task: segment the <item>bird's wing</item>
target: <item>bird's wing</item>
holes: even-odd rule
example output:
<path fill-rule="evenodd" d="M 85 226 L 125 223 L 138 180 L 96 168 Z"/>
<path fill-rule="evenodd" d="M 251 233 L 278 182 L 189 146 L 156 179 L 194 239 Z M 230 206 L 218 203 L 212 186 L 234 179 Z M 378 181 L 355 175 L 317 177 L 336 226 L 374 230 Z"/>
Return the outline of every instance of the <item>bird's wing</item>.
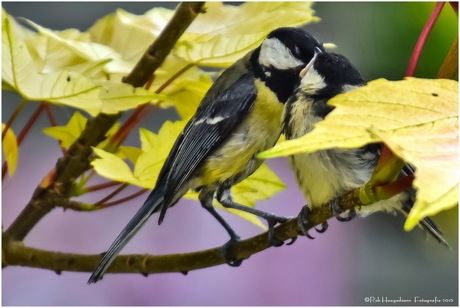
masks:
<path fill-rule="evenodd" d="M 165 202 L 161 217 L 165 210 L 168 206 L 167 201 L 172 199 L 182 186 L 191 176 L 199 164 L 230 135 L 249 113 L 257 96 L 257 92 L 253 77 L 249 74 L 244 74 L 234 83 L 223 91 L 214 90 L 207 93 L 211 93 L 204 98 L 196 113 L 183 130 L 176 141 L 160 173 L 157 185 L 162 185 L 165 190 Z"/>

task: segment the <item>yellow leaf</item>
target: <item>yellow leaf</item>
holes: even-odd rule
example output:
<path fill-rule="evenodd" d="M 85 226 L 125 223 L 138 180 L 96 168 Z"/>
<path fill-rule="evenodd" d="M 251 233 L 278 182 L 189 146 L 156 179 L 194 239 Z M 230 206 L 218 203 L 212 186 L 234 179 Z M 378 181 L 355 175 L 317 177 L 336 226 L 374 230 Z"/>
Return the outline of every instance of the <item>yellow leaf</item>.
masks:
<path fill-rule="evenodd" d="M 166 96 L 157 94 L 141 87 L 135 88 L 131 85 L 124 83 L 118 83 L 110 81 L 104 81 L 106 82 L 97 83 L 102 86 L 99 97 L 101 104 L 101 112 L 111 114 L 117 113 L 121 111 L 124 111 L 135 108 L 140 105 L 147 103 L 153 100 L 163 100 L 167 99 Z"/>
<path fill-rule="evenodd" d="M 9 19 L 5 17 L 2 32 L 2 80 L 7 83 L 25 98 L 32 101 L 48 101 L 67 105 L 82 109 L 92 114 L 96 114 L 100 108 L 97 103 L 97 99 L 99 92 L 99 86 L 95 85 L 83 76 L 74 72 L 54 72 L 44 75 L 37 73 L 34 63 L 23 41 L 20 40 L 11 28 Z"/>
<path fill-rule="evenodd" d="M 286 188 L 285 184 L 281 181 L 275 173 L 269 169 L 268 165 L 264 164 L 252 174 L 252 175 L 232 188 L 233 195 L 236 202 L 249 206 L 254 206 L 256 200 L 261 200 L 268 199 L 278 192 Z"/>
<path fill-rule="evenodd" d="M 225 5 L 220 2 L 206 2 L 207 13 L 198 16 L 181 39 L 177 47 L 177 54 L 191 62 L 201 65 L 226 67 L 230 65 L 260 44 L 269 32 L 279 27 L 288 26 L 298 26 L 310 22 L 319 20 L 313 16 L 313 11 L 309 2 L 247 2 L 238 7 L 229 5 Z"/>
<path fill-rule="evenodd" d="M 10 177 L 15 173 L 18 157 L 18 146 L 15 134 L 14 133 L 9 127 L 2 141 L 3 152 L 5 157 L 8 168 L 8 170 Z M 6 125 L 2 123 L 2 134 L 5 129 Z"/>
<path fill-rule="evenodd" d="M 70 147 L 81 134 L 86 126 L 87 120 L 81 113 L 75 112 L 72 116 L 67 125 L 63 126 L 57 126 L 45 128 L 43 129 L 44 133 L 60 141 L 62 147 Z M 106 136 L 110 136 L 114 134 L 118 130 L 119 124 L 118 122 L 108 131 Z M 96 147 L 102 148 L 109 142 L 108 137 Z"/>
<path fill-rule="evenodd" d="M 116 153 L 117 156 L 123 159 L 128 159 L 135 164 L 139 156 L 142 152 L 142 150 L 138 148 L 127 146 L 120 146 L 118 149 L 118 151 Z"/>
<path fill-rule="evenodd" d="M 39 31 L 40 35 L 48 39 L 47 44 L 51 44 L 52 48 L 49 49 L 45 55 L 45 59 L 50 57 L 50 62 L 57 61 L 57 57 L 61 56 L 64 63 L 70 59 L 80 59 L 79 62 L 72 64 L 78 64 L 84 61 L 95 61 L 111 59 L 105 66 L 106 73 L 129 73 L 131 70 L 135 62 L 125 60 L 116 52 L 108 46 L 92 42 L 88 34 L 86 33 L 81 33 L 77 30 L 73 29 L 69 29 L 61 32 L 51 30 L 27 20 L 28 23 Z M 65 66 L 73 65 L 69 63 Z"/>
<path fill-rule="evenodd" d="M 174 12 L 170 10 L 162 8 L 155 8 L 140 16 L 132 14 L 121 9 L 119 9 L 114 13 L 106 16 L 95 23 L 88 31 L 91 36 L 93 42 L 108 46 L 119 54 L 123 60 L 135 63 L 143 54 L 149 45 L 153 42 L 164 27 Z"/>
<path fill-rule="evenodd" d="M 174 103 L 170 104 L 162 104 L 162 108 L 163 107 L 171 105 L 175 107 L 178 113 L 182 119 L 188 119 L 192 117 L 199 105 L 202 99 L 212 84 L 211 80 L 202 81 L 188 80 L 184 80 L 182 84 L 178 84 L 178 88 L 176 91 L 169 94 L 169 99 Z"/>
<path fill-rule="evenodd" d="M 70 146 L 80 135 L 85 127 L 87 120 L 81 113 L 75 112 L 71 118 L 66 126 L 58 126 L 46 128 L 43 129 L 44 133 L 56 139 L 61 141 L 61 146 L 66 148 Z"/>
<path fill-rule="evenodd" d="M 333 147 L 348 148 L 356 148 L 372 142 L 385 142 L 395 154 L 416 167 L 414 186 L 418 189 L 416 202 L 406 221 L 405 230 L 410 229 L 426 216 L 435 214 L 458 204 L 458 184 L 457 180 L 458 166 L 458 82 L 452 80 L 407 78 L 406 80 L 393 82 L 382 79 L 372 81 L 366 86 L 330 99 L 329 104 L 337 106 L 325 119 L 317 124 L 312 132 L 298 139 L 284 142 L 261 154 L 264 158 L 290 155 L 303 152 L 311 152 Z"/>
<path fill-rule="evenodd" d="M 414 183 L 414 187 L 418 188 L 416 202 L 407 219 L 405 226 L 405 230 L 411 230 L 423 217 L 434 215 L 443 210 L 448 209 L 458 204 L 458 118 L 448 118 L 445 120 L 425 123 L 418 126 L 399 130 L 392 133 L 387 133 L 377 130 L 371 131 L 378 136 L 403 159 L 410 162 L 417 167 Z"/>
<path fill-rule="evenodd" d="M 167 121 L 162 127 L 157 135 L 145 129 L 140 129 L 140 133 L 142 146 L 142 152 L 137 157 L 135 161 L 134 171 L 132 171 L 126 163 L 118 155 L 112 154 L 103 150 L 97 149 L 96 153 L 99 157 L 92 162 L 93 167 L 98 174 L 113 180 L 124 182 L 151 189 L 154 187 L 161 168 L 172 146 L 185 125 L 186 121 L 180 121 L 174 122 Z M 119 164 L 121 171 L 110 170 Z"/>
<path fill-rule="evenodd" d="M 93 148 L 94 152 L 100 157 L 95 159 L 91 163 L 97 173 L 102 176 L 116 181 L 135 184 L 137 185 L 138 180 L 133 174 L 129 167 L 121 158 L 116 155 L 97 148 Z"/>
<path fill-rule="evenodd" d="M 140 130 L 142 148 L 143 152 L 137 159 L 134 171 L 135 176 L 142 180 L 143 184 L 142 186 L 150 189 L 154 187 L 160 171 L 175 141 L 187 122 L 185 121 L 178 121 L 174 122 L 166 121 L 157 134 L 151 132 L 145 129 Z"/>
<path fill-rule="evenodd" d="M 78 73 L 90 79 L 105 80 L 107 76 L 103 70 L 105 64 L 111 61 L 110 59 L 104 59 L 100 60 L 94 61 L 89 61 L 79 64 L 71 66 L 67 66 L 63 68 L 64 70 Z"/>

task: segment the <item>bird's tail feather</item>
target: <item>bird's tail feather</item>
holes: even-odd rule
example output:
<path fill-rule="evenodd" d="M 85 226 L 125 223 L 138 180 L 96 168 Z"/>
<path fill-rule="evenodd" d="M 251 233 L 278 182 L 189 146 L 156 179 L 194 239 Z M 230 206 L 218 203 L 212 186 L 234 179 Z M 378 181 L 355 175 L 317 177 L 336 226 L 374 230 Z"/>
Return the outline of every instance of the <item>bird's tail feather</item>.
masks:
<path fill-rule="evenodd" d="M 436 224 L 431 218 L 427 217 L 424 218 L 424 219 L 420 221 L 418 225 L 425 231 L 438 241 L 440 243 L 451 249 L 451 248 L 447 241 L 443 238 L 443 234 L 442 233 Z M 412 198 L 407 202 L 403 203 L 402 212 L 407 216 L 411 209 L 413 205 L 415 198 L 415 189 L 414 191 L 413 189 L 408 192 L 411 193 Z"/>
<path fill-rule="evenodd" d="M 89 279 L 87 284 L 95 283 L 100 280 L 105 272 L 119 252 L 143 225 L 154 212 L 158 211 L 164 199 L 163 193 L 158 189 L 152 191 L 146 201 L 117 237 L 106 252 Z"/>
<path fill-rule="evenodd" d="M 420 221 L 419 225 L 426 231 L 430 234 L 440 243 L 444 245 L 449 248 L 451 248 L 447 241 L 443 238 L 442 233 L 432 219 L 431 219 L 427 217 Z"/>

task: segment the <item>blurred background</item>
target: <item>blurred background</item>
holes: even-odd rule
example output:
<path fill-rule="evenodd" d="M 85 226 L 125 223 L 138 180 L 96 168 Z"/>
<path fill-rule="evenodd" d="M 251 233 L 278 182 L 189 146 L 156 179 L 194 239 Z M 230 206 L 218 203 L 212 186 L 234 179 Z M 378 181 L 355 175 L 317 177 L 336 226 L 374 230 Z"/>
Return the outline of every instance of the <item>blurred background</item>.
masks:
<path fill-rule="evenodd" d="M 345 223 L 332 220 L 328 231 L 311 240 L 301 237 L 294 245 L 268 249 L 251 257 L 237 269 L 225 265 L 191 272 L 186 276 L 178 273 L 151 275 L 147 278 L 137 274 L 108 274 L 97 285 L 86 285 L 89 273 L 64 272 L 60 275 L 48 270 L 20 267 L 8 267 L 2 270 L 2 305 L 35 305 L 129 305 L 302 305 L 395 305 L 388 302 L 371 302 L 369 298 L 389 300 L 422 298 L 428 300 L 438 299 L 437 305 L 458 305 L 458 211 L 453 209 L 434 217 L 453 249 L 448 250 L 418 230 L 407 232 L 403 230 L 404 217 L 379 213 Z M 412 50 L 423 27 L 436 3 L 416 3 L 346 3 L 322 2 L 313 6 L 321 21 L 304 27 L 324 42 L 331 42 L 337 45 L 335 52 L 342 53 L 352 61 L 367 81 L 378 78 L 401 79 L 404 75 Z M 144 195 L 128 203 L 96 212 L 77 212 L 55 209 L 36 226 L 25 240 L 25 245 L 56 251 L 93 254 L 104 251 L 147 196 Z M 227 240 L 227 234 L 195 201 L 183 200 L 171 210 L 160 228 L 152 219 L 124 249 L 123 253 L 146 253 L 161 254 L 187 252 L 219 246 Z M 33 190 L 62 154 L 56 141 L 43 134 L 41 129 L 50 125 L 43 114 L 21 147 L 19 164 L 15 176 L 3 182 L 3 228 L 8 227 L 30 198 Z M 174 8 L 176 3 L 138 2 L 65 3 L 55 2 L 2 2 L 3 8 L 15 17 L 25 17 L 45 27 L 57 30 L 76 28 L 85 31 L 98 19 L 120 8 L 139 15 L 156 6 Z M 434 78 L 458 31 L 457 17 L 447 3 L 421 55 L 416 77 Z M 297 215 L 304 201 L 294 181 L 285 159 L 273 159 L 267 163 L 285 182 L 288 188 L 270 199 L 256 203 L 259 208 L 282 215 Z M 260 233 L 259 228 L 237 217 L 224 213 L 225 217 L 244 238 Z M 154 113 L 142 126 L 155 131 L 167 119 L 178 117 L 171 109 Z M 2 121 L 6 121 L 20 101 L 20 96 L 2 91 Z M 30 102 L 12 128 L 17 132 L 37 106 Z M 54 109 L 59 125 L 64 125 L 72 114 L 73 109 Z M 140 145 L 134 129 L 127 144 Z"/>

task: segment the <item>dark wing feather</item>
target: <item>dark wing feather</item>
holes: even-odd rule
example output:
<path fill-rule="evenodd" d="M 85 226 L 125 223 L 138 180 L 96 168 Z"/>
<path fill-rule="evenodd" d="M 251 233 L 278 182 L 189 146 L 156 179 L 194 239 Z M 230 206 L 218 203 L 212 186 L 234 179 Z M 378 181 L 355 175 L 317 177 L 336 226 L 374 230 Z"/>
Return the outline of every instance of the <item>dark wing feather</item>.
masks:
<path fill-rule="evenodd" d="M 223 91 L 214 90 L 207 93 L 213 93 L 205 96 L 195 115 L 187 124 L 174 145 L 160 173 L 157 185 L 161 183 L 165 190 L 165 200 L 164 207 L 160 216 L 160 222 L 169 204 L 168 204 L 186 181 L 189 180 L 193 173 L 199 165 L 207 156 L 212 151 L 228 138 L 228 137 L 242 121 L 249 112 L 253 105 L 257 95 L 257 91 L 254 82 L 254 77 L 249 74 L 244 74 L 234 83 Z"/>

